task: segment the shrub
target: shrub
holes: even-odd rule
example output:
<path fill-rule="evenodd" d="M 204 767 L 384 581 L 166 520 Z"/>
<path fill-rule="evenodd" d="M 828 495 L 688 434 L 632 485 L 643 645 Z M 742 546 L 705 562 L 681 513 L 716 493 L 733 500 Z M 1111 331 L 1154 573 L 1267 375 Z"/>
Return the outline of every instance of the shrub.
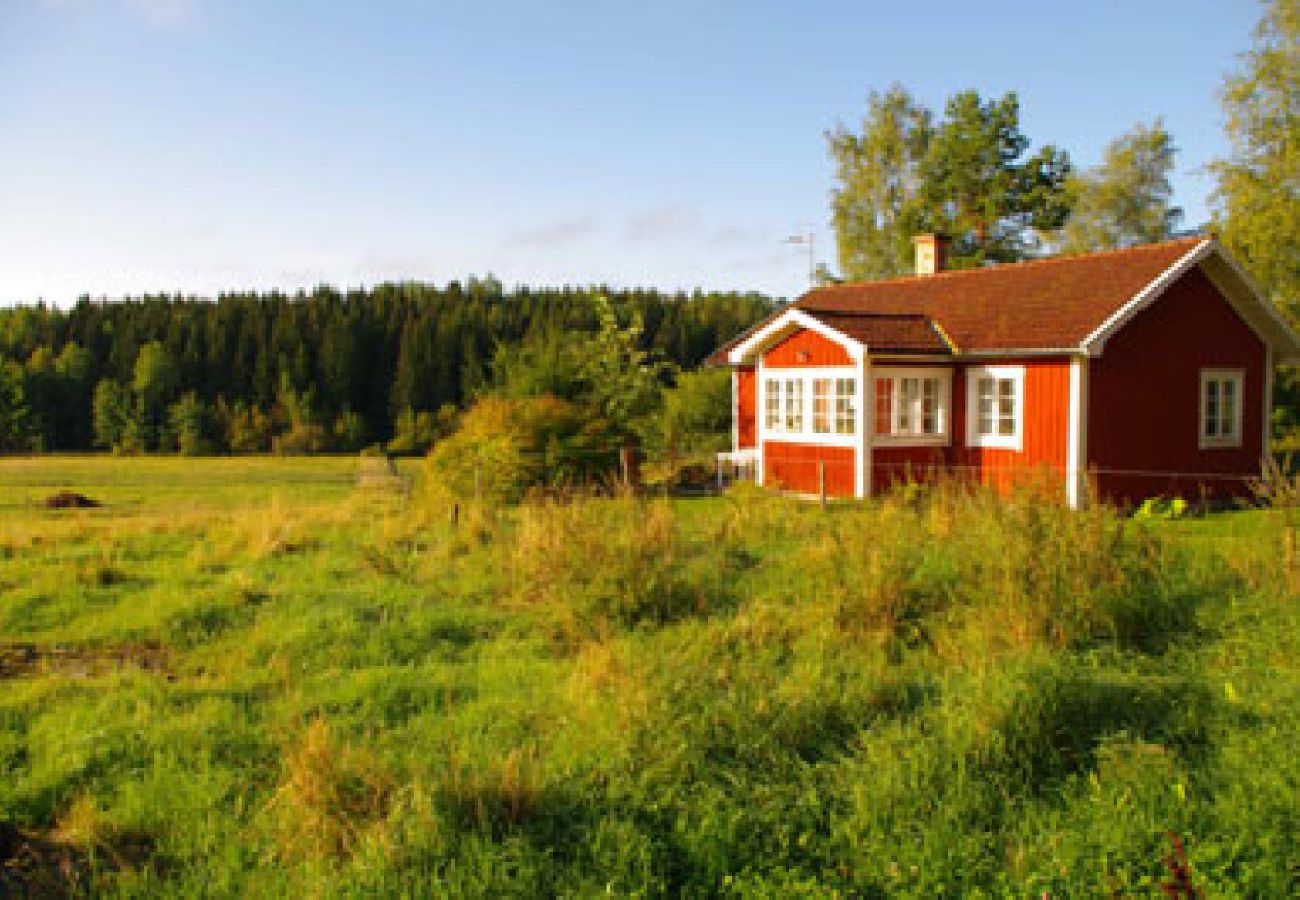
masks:
<path fill-rule="evenodd" d="M 619 442 L 611 424 L 571 402 L 552 397 L 529 398 L 512 400 L 490 397 L 479 401 L 463 418 L 459 431 L 433 448 L 425 467 L 431 487 L 459 498 L 474 498 L 491 504 L 517 502 L 530 487 L 583 484 L 606 479 L 618 468 Z"/>

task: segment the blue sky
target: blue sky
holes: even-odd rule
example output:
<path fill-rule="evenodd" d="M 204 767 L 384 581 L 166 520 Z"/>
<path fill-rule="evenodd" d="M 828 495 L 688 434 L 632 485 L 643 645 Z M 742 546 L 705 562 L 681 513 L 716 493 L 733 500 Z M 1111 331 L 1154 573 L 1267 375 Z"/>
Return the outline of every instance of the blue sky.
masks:
<path fill-rule="evenodd" d="M 823 133 L 840 122 L 856 127 L 867 91 L 899 81 L 936 110 L 955 91 L 972 86 L 988 97 L 1018 91 L 1027 136 L 1064 146 L 1083 167 L 1097 162 L 1105 143 L 1138 122 L 1162 116 L 1181 150 L 1174 187 L 1192 226 L 1204 220 L 1211 183 L 1202 167 L 1225 150 L 1216 89 L 1248 44 L 1259 6 L 1248 0 L 1135 0 L 1073 4 L 1034 2 L 660 2 L 333 0 L 0 0 L 0 303 L 165 290 L 209 294 L 224 288 L 350 286 L 390 279 L 444 280 L 491 271 L 505 281 L 753 289 L 789 297 L 806 285 L 807 252 L 781 242 L 798 223 L 818 223 L 818 258 L 834 263 L 827 203 L 833 179 Z"/>

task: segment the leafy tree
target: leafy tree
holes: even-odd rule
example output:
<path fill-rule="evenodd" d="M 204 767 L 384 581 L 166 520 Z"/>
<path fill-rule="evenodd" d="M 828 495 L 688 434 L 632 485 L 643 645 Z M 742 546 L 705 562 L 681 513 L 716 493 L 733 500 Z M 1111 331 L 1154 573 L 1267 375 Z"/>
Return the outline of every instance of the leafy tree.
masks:
<path fill-rule="evenodd" d="M 583 371 L 590 391 L 590 402 L 604 418 L 630 434 L 642 429 L 660 401 L 663 385 L 677 369 L 673 364 L 655 358 L 654 353 L 642 348 L 644 326 L 640 315 L 633 311 L 627 324 L 623 324 L 607 298 L 598 295 L 595 299 L 600 326 L 596 334 L 582 344 Z"/>
<path fill-rule="evenodd" d="M 571 400 L 585 398 L 591 389 L 585 356 L 588 349 L 586 340 L 579 341 L 553 327 L 543 327 L 517 344 L 501 344 L 492 359 L 492 381 L 488 391 L 494 395 L 512 399 L 519 399 L 549 395 Z"/>
<path fill-rule="evenodd" d="M 122 447 L 128 430 L 128 426 L 135 416 L 131 397 L 129 392 L 115 380 L 106 378 L 97 383 L 93 398 L 93 428 L 96 445 L 105 449 L 116 450 Z"/>
<path fill-rule="evenodd" d="M 1269 0 L 1254 33 L 1254 47 L 1244 55 L 1242 69 L 1225 80 L 1221 95 L 1231 152 L 1228 157 L 1211 164 L 1217 181 L 1213 199 L 1216 224 L 1226 245 L 1240 258 L 1257 282 L 1296 327 L 1300 327 L 1300 205 L 1300 4 L 1294 0 Z M 1293 368 L 1281 370 L 1277 383 L 1275 423 L 1278 429 L 1300 428 L 1300 372 Z"/>
<path fill-rule="evenodd" d="M 979 266 L 987 262 L 1005 262 L 1023 259 L 1037 251 L 1036 232 L 1058 228 L 1069 214 L 1069 198 L 1065 185 L 1072 168 L 1067 153 L 1049 144 L 1025 158 L 1031 140 L 1020 131 L 1018 97 L 1010 91 L 999 100 L 983 102 L 977 92 L 970 90 L 956 94 L 947 101 L 944 118 L 935 129 L 919 165 L 920 197 L 910 221 L 914 232 L 943 232 L 954 238 L 948 262 L 955 268 Z"/>
<path fill-rule="evenodd" d="M 1107 145 L 1101 165 L 1092 171 L 1071 176 L 1069 187 L 1074 199 L 1072 212 L 1061 233 L 1061 250 L 1067 253 L 1092 252 L 1166 240 L 1172 235 L 1184 212 L 1172 203 L 1173 189 L 1168 178 L 1174 167 L 1176 146 L 1160 118 L 1150 125 L 1140 124 Z"/>
<path fill-rule="evenodd" d="M 192 391 L 185 394 L 168 408 L 168 420 L 170 433 L 180 454 L 187 456 L 193 456 L 211 453 L 214 449 L 210 439 L 211 429 L 211 412 L 207 404 Z"/>
<path fill-rule="evenodd" d="M 897 84 L 883 95 L 872 94 L 860 137 L 841 129 L 829 136 L 831 152 L 836 161 L 838 185 L 832 194 L 832 208 L 841 268 L 848 279 L 882 278 L 911 271 L 911 237 L 922 232 L 944 232 L 953 239 L 948 264 L 957 268 L 1022 259 L 1039 251 L 1038 233 L 1059 228 L 1069 213 L 1071 197 L 1065 186 L 1072 167 L 1066 152 L 1050 144 L 1029 155 L 1030 140 L 1020 129 L 1018 100 L 1014 91 L 987 103 L 972 89 L 950 97 L 939 122 Z"/>
<path fill-rule="evenodd" d="M 918 168 L 932 133 L 932 113 L 917 103 L 903 86 L 896 83 L 883 93 L 870 92 L 860 136 L 841 126 L 826 136 L 836 167 L 837 186 L 832 193 L 832 218 L 835 230 L 841 276 L 850 281 L 879 279 L 905 274 L 912 270 L 912 253 L 906 218 L 916 202 L 920 188 Z"/>
<path fill-rule="evenodd" d="M 724 450 L 729 446 L 732 414 L 731 370 L 723 368 L 705 368 L 682 373 L 673 388 L 665 392 L 662 419 L 662 441 L 669 453 Z"/>
<path fill-rule="evenodd" d="M 24 393 L 24 374 L 21 366 L 0 356 L 0 451 L 28 450 L 31 436 L 29 420 L 29 412 Z"/>
<path fill-rule="evenodd" d="M 141 347 L 133 368 L 132 387 L 138 401 L 149 410 L 161 409 L 171 400 L 180 383 L 180 374 L 174 361 L 160 341 L 151 341 Z"/>

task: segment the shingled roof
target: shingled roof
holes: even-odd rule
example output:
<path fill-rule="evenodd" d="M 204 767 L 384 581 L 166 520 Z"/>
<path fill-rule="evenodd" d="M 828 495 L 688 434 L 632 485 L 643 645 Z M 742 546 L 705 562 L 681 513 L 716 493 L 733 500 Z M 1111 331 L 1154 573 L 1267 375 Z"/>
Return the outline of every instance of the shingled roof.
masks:
<path fill-rule="evenodd" d="M 807 308 L 802 310 L 822 323 L 869 347 L 875 352 L 901 352 L 934 353 L 950 355 L 954 349 L 930 318 L 924 315 L 912 313 L 845 312 Z"/>
<path fill-rule="evenodd" d="M 960 353 L 1014 350 L 1050 350 L 1076 347 L 1138 294 L 1205 239 L 1199 237 L 1106 252 L 871 282 L 820 287 L 800 297 L 792 306 L 820 319 L 824 316 L 900 316 L 938 326 Z M 909 324 L 908 338 L 921 336 L 921 329 Z M 862 342 L 874 347 L 882 344 L 868 338 Z M 923 349 L 908 345 L 888 349 Z M 826 321 L 849 334 L 837 323 Z"/>

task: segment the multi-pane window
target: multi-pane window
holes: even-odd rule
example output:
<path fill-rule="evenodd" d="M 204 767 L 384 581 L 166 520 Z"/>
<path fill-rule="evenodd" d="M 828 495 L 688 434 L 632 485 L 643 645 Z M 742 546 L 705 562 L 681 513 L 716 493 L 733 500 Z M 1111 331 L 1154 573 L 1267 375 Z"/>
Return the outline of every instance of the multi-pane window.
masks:
<path fill-rule="evenodd" d="M 811 438 L 820 436 L 832 443 L 845 443 L 842 437 L 856 435 L 856 378 L 836 376 L 835 368 L 815 368 L 795 374 L 783 371 L 778 378 L 774 373 L 763 378 L 763 425 L 767 434 Z"/>
<path fill-rule="evenodd" d="M 1023 367 L 1002 366 L 985 368 L 973 368 L 968 371 L 969 389 L 968 415 L 970 422 L 968 429 L 968 443 L 973 446 L 1019 448 L 1021 441 L 1023 410 Z"/>
<path fill-rule="evenodd" d="M 793 433 L 803 432 L 804 408 L 803 379 L 792 378 L 785 381 L 785 431 Z"/>
<path fill-rule="evenodd" d="M 1237 447 L 1241 445 L 1241 425 L 1244 373 L 1239 370 L 1201 370 L 1200 446 L 1205 447 Z"/>
<path fill-rule="evenodd" d="M 950 373 L 933 370 L 921 372 L 904 370 L 883 370 L 875 378 L 875 432 L 879 437 L 913 439 L 920 438 L 929 440 L 944 438 L 947 433 L 948 405 Z"/>
<path fill-rule="evenodd" d="M 817 378 L 812 381 L 812 423 L 814 433 L 822 434 L 831 433 L 831 378 Z"/>
<path fill-rule="evenodd" d="M 836 378 L 835 383 L 835 433 L 845 435 L 851 435 L 855 433 L 856 412 L 855 406 L 856 381 L 851 378 Z"/>
<path fill-rule="evenodd" d="M 781 425 L 781 406 L 780 383 L 777 379 L 768 379 L 765 383 L 765 427 L 771 431 L 779 430 Z"/>

